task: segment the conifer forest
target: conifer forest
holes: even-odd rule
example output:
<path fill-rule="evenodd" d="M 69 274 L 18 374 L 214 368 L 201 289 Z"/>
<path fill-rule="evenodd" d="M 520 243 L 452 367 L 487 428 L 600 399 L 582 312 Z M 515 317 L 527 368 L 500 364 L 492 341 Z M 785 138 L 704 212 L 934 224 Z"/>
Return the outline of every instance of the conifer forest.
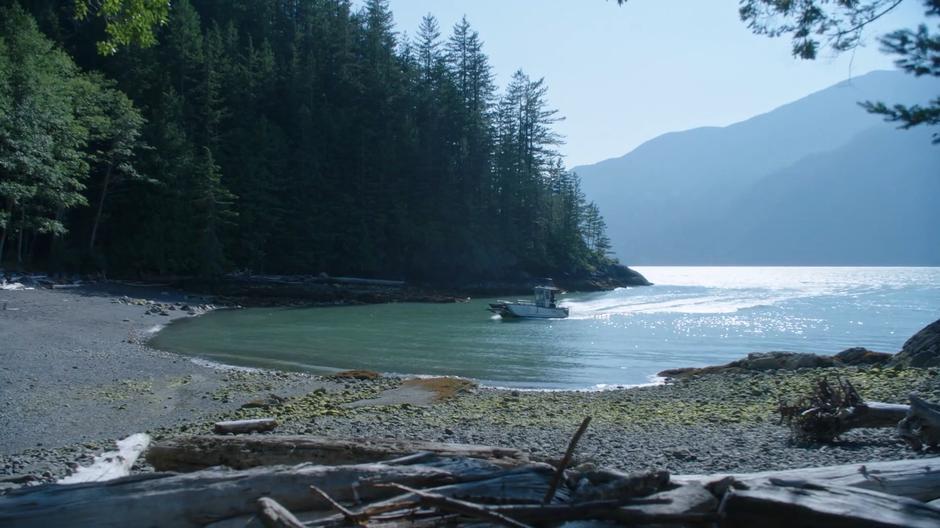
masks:
<path fill-rule="evenodd" d="M 213 276 L 234 271 L 257 273 L 327 273 L 433 281 L 476 278 L 591 274 L 613 264 L 602 216 L 580 191 L 577 175 L 568 171 L 557 149 L 563 140 L 553 128 L 561 116 L 548 102 L 546 82 L 519 69 L 505 87 L 496 86 L 482 37 L 466 19 L 445 29 L 429 14 L 411 35 L 395 25 L 413 26 L 415 21 L 394 21 L 386 0 L 370 0 L 359 10 L 347 0 L 174 0 L 152 46 L 128 45 L 102 54 L 103 21 L 77 17 L 72 1 L 0 1 L 0 257 L 7 266 L 126 276 Z"/>

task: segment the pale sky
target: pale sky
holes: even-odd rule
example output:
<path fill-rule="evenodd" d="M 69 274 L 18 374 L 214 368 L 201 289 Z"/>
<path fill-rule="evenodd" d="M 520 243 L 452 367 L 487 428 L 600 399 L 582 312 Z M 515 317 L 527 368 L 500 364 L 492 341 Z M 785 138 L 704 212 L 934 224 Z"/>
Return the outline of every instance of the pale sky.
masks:
<path fill-rule="evenodd" d="M 901 27 L 911 27 L 924 19 L 921 1 L 908 0 L 866 32 L 866 47 L 836 57 L 828 55 L 814 61 L 800 61 L 790 56 L 790 40 L 753 35 L 737 17 L 738 0 L 632 0 L 622 8 L 611 0 L 390 0 L 398 31 L 414 35 L 422 16 L 430 12 L 437 17 L 445 39 L 463 14 L 481 36 L 501 89 L 519 67 L 533 78 L 544 77 L 549 89 L 549 102 L 567 119 L 556 127 L 567 138 L 562 150 L 569 168 L 621 156 L 643 142 L 663 133 L 699 127 L 727 125 L 760 114 L 836 83 L 876 69 L 893 69 L 892 58 L 879 52 L 876 36 Z"/>

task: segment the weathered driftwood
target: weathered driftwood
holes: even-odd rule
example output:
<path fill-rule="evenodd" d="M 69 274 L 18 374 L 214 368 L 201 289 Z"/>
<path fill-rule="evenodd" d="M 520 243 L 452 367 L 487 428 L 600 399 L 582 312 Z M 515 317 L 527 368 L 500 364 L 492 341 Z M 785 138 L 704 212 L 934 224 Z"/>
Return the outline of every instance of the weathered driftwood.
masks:
<path fill-rule="evenodd" d="M 833 485 L 877 491 L 892 495 L 924 501 L 929 501 L 940 498 L 940 457 L 928 458 L 811 468 L 753 473 L 702 475 L 680 475 L 671 477 L 673 483 L 699 482 L 709 484 L 731 477 L 738 481 L 746 482 L 773 478 L 797 480 L 808 480 Z"/>
<path fill-rule="evenodd" d="M 36 527 L 67 526 L 125 527 L 130 526 L 201 526 L 217 520 L 257 512 L 256 500 L 262 496 L 270 497 L 292 511 L 297 510 L 330 509 L 325 500 L 311 495 L 309 485 L 316 485 L 338 500 L 349 501 L 355 498 L 366 501 L 376 500 L 395 494 L 393 490 L 376 487 L 375 484 L 392 482 L 424 488 L 462 480 L 460 475 L 445 469 L 422 466 L 390 466 L 377 464 L 332 467 L 305 465 L 293 467 L 274 467 L 256 468 L 242 471 L 208 470 L 182 475 L 151 474 L 128 477 L 108 482 L 42 486 L 20 490 L 0 498 L 0 526 Z"/>
<path fill-rule="evenodd" d="M 260 419 L 256 419 L 232 421 L 227 421 L 219 422 L 214 425 L 214 431 L 218 434 L 240 434 L 256 432 L 263 432 L 270 431 L 276 428 L 278 424 L 276 420 L 272 418 L 264 418 Z"/>
<path fill-rule="evenodd" d="M 506 465 L 517 465 L 527 461 L 527 456 L 517 449 L 461 444 L 370 439 L 352 441 L 310 436 L 192 436 L 160 441 L 151 446 L 146 455 L 147 461 L 159 471 L 191 471 L 219 465 L 239 469 L 269 465 L 290 465 L 308 462 L 323 465 L 341 465 L 384 461 L 420 452 L 447 457 L 463 457 L 483 459 Z"/>
<path fill-rule="evenodd" d="M 720 508 L 724 518 L 721 526 L 731 528 L 759 526 L 763 528 L 792 528 L 824 526 L 834 528 L 935 528 L 940 525 L 940 511 L 919 501 L 868 490 L 797 480 L 770 478 L 759 481 L 752 481 L 734 486 L 725 494 Z"/>
<path fill-rule="evenodd" d="M 103 483 L 40 487 L 19 491 L 0 499 L 0 525 L 25 526 L 93 525 L 98 526 L 196 526 L 229 520 L 227 526 L 300 526 L 325 528 L 353 524 L 373 526 L 432 526 L 438 523 L 484 522 L 515 526 L 579 520 L 613 521 L 622 524 L 693 525 L 721 521 L 723 526 L 812 526 L 913 527 L 936 526 L 940 519 L 940 511 L 923 503 L 873 490 L 881 489 L 934 501 L 940 494 L 940 458 L 738 475 L 683 476 L 670 480 L 666 472 L 628 474 L 612 471 L 574 472 L 569 476 L 579 478 L 559 485 L 551 504 L 541 504 L 557 469 L 541 463 L 506 469 L 485 460 L 424 455 L 399 461 L 421 463 L 414 465 L 376 464 L 329 466 L 266 467 L 240 471 L 207 470 L 183 475 L 152 474 Z M 588 487 L 600 487 L 604 492 L 588 493 Z M 612 497 L 606 500 L 585 500 L 597 496 Z"/>
<path fill-rule="evenodd" d="M 712 494 L 701 485 L 690 484 L 669 491 L 656 494 L 646 498 L 634 499 L 548 504 L 492 504 L 470 503 L 474 506 L 473 511 L 463 512 L 472 518 L 481 518 L 480 512 L 494 513 L 521 523 L 551 524 L 569 521 L 588 520 L 614 521 L 626 524 L 689 524 L 713 522 L 719 518 L 715 512 L 718 502 Z M 323 528 L 343 526 L 349 521 L 384 527 L 388 521 L 410 516 L 421 504 L 433 506 L 437 502 L 442 511 L 462 511 L 448 509 L 445 496 L 430 492 L 423 492 L 439 499 L 426 502 L 417 493 L 410 493 L 369 506 L 358 512 L 333 516 L 307 523 L 308 528 Z"/>
<path fill-rule="evenodd" d="M 575 500 L 580 501 L 615 500 L 645 496 L 666 489 L 670 480 L 669 472 L 661 470 L 654 470 L 632 473 L 625 473 L 614 470 L 601 470 L 584 473 L 575 491 Z"/>
<path fill-rule="evenodd" d="M 914 450 L 921 450 L 924 446 L 935 447 L 940 445 L 940 405 L 930 403 L 913 394 L 910 397 L 911 406 L 907 414 L 897 425 L 898 435 L 908 443 Z"/>
<path fill-rule="evenodd" d="M 848 380 L 836 379 L 834 383 L 825 378 L 817 382 L 813 392 L 792 404 L 781 404 L 779 409 L 782 419 L 790 425 L 794 438 L 801 442 L 830 442 L 849 430 L 860 428 L 871 428 L 894 427 L 909 413 L 909 406 L 906 405 L 864 401 L 852 384 Z"/>
<path fill-rule="evenodd" d="M 90 466 L 80 467 L 71 475 L 59 480 L 59 484 L 72 484 L 84 482 L 103 481 L 111 480 L 129 475 L 132 467 L 142 452 L 146 450 L 151 441 L 151 437 L 143 433 L 136 433 L 116 442 L 117 451 L 109 451 L 95 457 L 94 461 Z"/>
<path fill-rule="evenodd" d="M 921 450 L 924 446 L 935 447 L 940 444 L 940 405 L 928 402 L 914 394 L 910 396 L 910 405 L 864 401 L 849 381 L 837 379 L 833 384 L 823 378 L 816 385 L 812 393 L 793 404 L 781 404 L 779 409 L 782 419 L 790 425 L 794 438 L 802 442 L 830 442 L 847 431 L 858 428 L 877 428 L 896 427 L 899 436 L 915 450 Z"/>
<path fill-rule="evenodd" d="M 542 501 L 554 475 L 554 468 L 546 465 L 531 465 L 520 468 L 504 471 L 484 479 L 454 483 L 426 490 L 442 496 L 455 497 L 478 502 L 509 504 L 538 504 Z M 567 488 L 559 488 L 556 492 L 553 503 L 565 503 L 570 501 L 571 497 Z M 418 498 L 405 496 L 402 500 L 415 500 Z"/>
<path fill-rule="evenodd" d="M 500 513 L 474 503 L 412 488 L 398 484 L 390 484 L 390 486 L 417 496 L 419 504 L 435 507 L 441 510 L 469 516 L 478 519 L 513 528 L 527 528 L 527 525 Z M 550 491 L 555 487 L 553 484 Z"/>
<path fill-rule="evenodd" d="M 266 497 L 262 497 L 257 500 L 259 511 L 258 516 L 262 523 L 267 528 L 305 528 L 302 522 L 288 510 L 272 499 Z"/>

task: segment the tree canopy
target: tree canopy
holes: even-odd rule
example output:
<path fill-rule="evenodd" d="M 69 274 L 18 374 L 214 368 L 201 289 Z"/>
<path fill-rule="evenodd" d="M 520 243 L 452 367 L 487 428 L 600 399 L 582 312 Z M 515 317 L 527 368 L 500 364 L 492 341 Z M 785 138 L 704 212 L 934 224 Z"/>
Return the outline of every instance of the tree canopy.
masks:
<path fill-rule="evenodd" d="M 75 24 L 75 7 L 52 0 L 34 0 L 25 11 L 12 0 L 0 0 L 5 12 L 0 44 L 0 67 L 12 71 L 13 88 L 0 88 L 0 163 L 0 195 L 9 206 L 3 216 L 4 237 L 24 250 L 0 250 L 6 259 L 129 274 L 216 274 L 236 269 L 268 273 L 318 273 L 396 276 L 417 280 L 446 281 L 590 273 L 611 263 L 602 219 L 580 191 L 577 176 L 564 169 L 554 125 L 561 117 L 548 103 L 546 83 L 519 70 L 503 91 L 496 87 L 482 39 L 466 19 L 445 31 L 430 14 L 412 39 L 397 32 L 386 0 L 370 0 L 357 12 L 348 0 L 174 0 L 149 47 L 118 45 L 105 56 L 98 53 L 102 35 L 111 35 L 101 24 Z M 37 107 L 53 124 L 36 131 L 45 121 L 16 117 Z M 28 35 L 35 52 L 20 48 L 20 35 Z M 155 4 L 123 1 L 122 10 Z M 33 76 L 44 81 L 20 84 L 19 76 Z M 47 146 L 50 153 L 35 157 L 32 152 Z"/>
<path fill-rule="evenodd" d="M 96 17 L 104 21 L 106 38 L 97 43 L 97 50 L 103 55 L 113 55 L 119 48 L 133 44 L 146 47 L 155 44 L 157 27 L 166 23 L 170 6 L 170 0 L 74 0 L 75 17 L 80 20 Z"/>

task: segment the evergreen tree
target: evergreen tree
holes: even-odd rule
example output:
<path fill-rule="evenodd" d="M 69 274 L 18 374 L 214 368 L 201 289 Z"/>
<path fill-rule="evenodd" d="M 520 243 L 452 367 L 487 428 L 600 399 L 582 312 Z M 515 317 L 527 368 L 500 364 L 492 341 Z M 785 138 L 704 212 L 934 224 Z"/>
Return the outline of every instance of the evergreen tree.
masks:
<path fill-rule="evenodd" d="M 74 10 L 48 0 L 29 4 L 33 14 L 42 16 L 42 28 L 87 69 L 102 69 L 101 75 L 84 74 L 38 33 L 30 17 L 11 0 L 0 1 L 16 17 L 4 16 L 0 39 L 0 173 L 0 246 L 11 240 L 28 253 L 33 241 L 56 240 L 57 253 L 80 256 L 93 249 L 95 266 L 115 274 L 196 274 L 213 276 L 236 268 L 255 272 L 357 274 L 440 281 L 588 273 L 607 262 L 602 218 L 585 203 L 575 176 L 566 170 L 556 150 L 560 140 L 553 128 L 559 117 L 547 104 L 545 83 L 518 72 L 499 98 L 481 39 L 464 18 L 445 41 L 433 15 L 424 16 L 413 39 L 397 32 L 386 0 L 370 0 L 356 13 L 348 0 L 181 0 L 173 2 L 151 48 L 122 44 L 103 58 L 97 44 L 108 39 L 98 23 L 73 27 Z"/>

